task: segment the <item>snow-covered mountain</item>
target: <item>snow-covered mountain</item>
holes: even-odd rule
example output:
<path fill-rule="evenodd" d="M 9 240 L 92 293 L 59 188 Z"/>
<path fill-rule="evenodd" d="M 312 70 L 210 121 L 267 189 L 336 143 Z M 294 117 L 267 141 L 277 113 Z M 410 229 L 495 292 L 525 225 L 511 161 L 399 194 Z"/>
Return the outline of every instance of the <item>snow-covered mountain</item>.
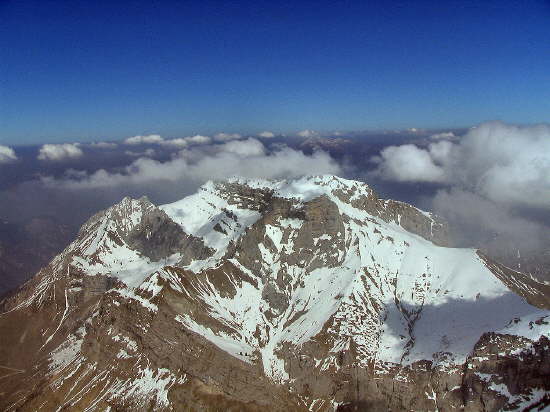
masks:
<path fill-rule="evenodd" d="M 0 408 L 7 410 L 295 410 L 452 410 L 521 410 L 530 405 L 550 405 L 550 286 L 493 262 L 474 250 L 447 247 L 445 223 L 434 216 L 402 202 L 380 199 L 366 184 L 330 176 L 313 176 L 291 181 L 266 181 L 235 178 L 202 186 L 197 193 L 172 204 L 157 207 L 146 199 L 128 199 L 92 217 L 81 229 L 77 239 L 21 289 L 0 304 Z"/>

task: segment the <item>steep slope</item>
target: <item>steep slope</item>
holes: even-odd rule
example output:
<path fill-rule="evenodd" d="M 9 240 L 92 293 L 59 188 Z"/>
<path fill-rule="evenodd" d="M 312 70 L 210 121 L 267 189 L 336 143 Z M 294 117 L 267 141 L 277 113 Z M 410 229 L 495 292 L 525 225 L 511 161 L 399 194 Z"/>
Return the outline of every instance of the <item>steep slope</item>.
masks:
<path fill-rule="evenodd" d="M 0 376 L 1 407 L 8 410 L 54 410 L 58 407 L 79 410 L 261 410 L 327 410 L 353 408 L 383 410 L 443 410 L 462 407 L 468 410 L 515 410 L 539 402 L 547 402 L 550 389 L 549 286 L 497 264 L 473 250 L 446 248 L 446 225 L 435 217 L 401 202 L 379 199 L 367 185 L 330 176 L 315 176 L 288 182 L 235 179 L 203 185 L 197 193 L 173 204 L 156 207 L 146 199 L 127 199 L 87 221 L 74 242 L 20 291 L 0 304 L 0 365 L 10 372 Z"/>

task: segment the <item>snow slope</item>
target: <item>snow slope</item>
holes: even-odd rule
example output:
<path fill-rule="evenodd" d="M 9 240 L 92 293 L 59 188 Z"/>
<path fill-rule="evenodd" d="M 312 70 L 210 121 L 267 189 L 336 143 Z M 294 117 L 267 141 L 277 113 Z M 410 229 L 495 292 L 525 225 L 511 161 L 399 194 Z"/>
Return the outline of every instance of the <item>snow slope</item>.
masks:
<path fill-rule="evenodd" d="M 308 347 L 313 340 L 322 339 L 329 348 L 327 352 L 316 354 L 315 363 L 322 370 L 338 367 L 337 357 L 353 344 L 357 352 L 357 362 L 363 366 L 374 360 L 382 372 L 387 364 L 406 365 L 422 359 L 437 360 L 445 353 L 441 368 L 462 364 L 481 335 L 489 331 L 502 331 L 535 340 L 539 336 L 550 333 L 550 328 L 544 324 L 534 331 L 526 319 L 539 319 L 548 315 L 548 311 L 537 309 L 509 290 L 487 267 L 474 250 L 442 247 L 402 227 L 405 216 L 398 215 L 394 220 L 381 218 L 391 205 L 388 201 L 378 201 L 373 191 L 366 184 L 330 176 L 311 176 L 291 181 L 277 181 L 235 178 L 220 183 L 208 182 L 195 194 L 159 208 L 186 233 L 200 239 L 215 251 L 212 256 L 182 266 L 180 252 L 156 262 L 133 249 L 124 239 L 155 206 L 146 200 L 124 199 L 121 203 L 91 219 L 63 255 L 71 256 L 68 270 L 77 270 L 89 276 L 105 275 L 117 278 L 125 285 L 117 288 L 117 294 L 154 312 L 159 311 L 155 301 L 166 287 L 183 294 L 206 310 L 207 319 L 194 313 L 179 313 L 175 320 L 237 358 L 247 362 L 262 362 L 265 373 L 276 381 L 289 380 L 284 352 Z M 193 274 L 194 290 L 187 290 L 167 266 L 179 267 Z M 219 289 L 220 276 L 227 277 L 232 293 Z M 224 263 L 232 265 L 234 273 L 218 273 Z M 271 207 L 277 199 L 285 201 L 286 209 Z M 418 211 L 432 226 L 435 222 L 429 213 Z M 222 332 L 212 324 L 225 326 Z M 507 326 L 516 318 L 514 328 Z M 375 204 L 375 210 L 363 205 Z M 61 265 L 61 256 L 54 263 Z"/>
<path fill-rule="evenodd" d="M 334 242 L 334 250 L 327 252 L 316 251 L 317 256 L 302 254 L 293 243 L 304 231 L 304 220 L 281 216 L 269 225 L 264 225 L 263 240 L 258 243 L 257 265 L 249 265 L 238 255 L 252 252 L 240 249 L 232 262 L 259 282 L 256 286 L 244 282 L 234 297 L 221 296 L 213 286 L 199 298 L 211 309 L 210 316 L 227 325 L 234 333 L 218 336 L 206 327 L 195 322 L 187 314 L 182 314 L 181 322 L 235 356 L 239 353 L 257 350 L 263 361 L 265 372 L 280 380 L 288 378 L 278 352 L 285 345 L 299 347 L 320 333 L 323 328 L 328 329 L 327 341 L 332 342 L 332 356 L 319 361 L 325 368 L 334 362 L 335 354 L 353 342 L 359 347 L 359 360 L 365 362 L 374 358 L 379 362 L 405 364 L 424 359 L 431 359 L 441 352 L 451 353 L 451 364 L 463 363 L 475 343 L 484 332 L 503 330 L 513 318 L 540 317 L 549 314 L 528 304 L 508 289 L 484 264 L 474 250 L 439 247 L 421 237 L 403 229 L 398 222 L 387 222 L 363 209 L 353 206 L 353 201 L 372 195 L 372 190 L 364 184 L 330 176 L 314 176 L 291 181 L 278 181 L 231 179 L 227 183 L 254 189 L 271 191 L 274 197 L 288 199 L 298 208 L 323 195 L 335 204 L 344 223 L 344 242 Z M 207 183 L 197 194 L 161 208 L 187 232 L 204 239 L 205 243 L 218 249 L 209 265 L 190 265 L 202 269 L 219 265 L 229 243 L 253 230 L 261 214 L 228 202 L 225 195 L 226 186 Z M 285 308 L 277 309 L 265 298 L 265 291 L 269 286 L 286 299 Z M 326 234 L 312 240 L 315 246 L 335 240 Z M 308 266 L 314 258 L 324 260 L 326 266 L 311 270 Z M 518 330 L 506 329 L 511 333 L 533 337 L 531 332 L 518 326 Z M 233 221 L 220 212 L 221 208 L 229 210 L 237 217 Z M 213 227 L 221 221 L 228 235 L 215 231 Z M 284 273 L 287 287 L 277 286 L 276 281 Z M 289 264 L 289 256 L 299 256 L 300 264 Z M 342 192 L 352 193 L 347 199 L 343 199 Z M 537 333 L 549 333 L 547 327 Z M 423 212 L 427 219 L 431 219 L 430 214 Z"/>

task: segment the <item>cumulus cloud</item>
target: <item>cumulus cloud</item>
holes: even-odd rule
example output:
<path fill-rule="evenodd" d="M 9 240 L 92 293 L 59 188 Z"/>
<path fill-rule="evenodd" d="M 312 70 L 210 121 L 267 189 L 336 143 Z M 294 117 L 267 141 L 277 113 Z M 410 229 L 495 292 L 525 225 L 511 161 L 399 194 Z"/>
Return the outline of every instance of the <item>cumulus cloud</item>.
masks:
<path fill-rule="evenodd" d="M 0 145 L 0 164 L 5 163 L 16 161 L 18 158 L 16 155 L 14 150 L 10 147 L 2 145 Z"/>
<path fill-rule="evenodd" d="M 45 144 L 40 148 L 39 153 L 37 158 L 40 160 L 57 161 L 79 158 L 83 155 L 83 151 L 80 149 L 79 144 L 75 143 L 74 144 L 68 143 L 63 144 Z"/>
<path fill-rule="evenodd" d="M 198 185 L 209 179 L 223 179 L 234 175 L 257 178 L 290 178 L 308 174 L 338 174 L 341 170 L 339 165 L 326 153 L 319 151 L 309 156 L 287 147 L 283 147 L 270 154 L 259 140 L 251 138 L 246 140 L 234 141 L 203 147 L 185 149 L 172 159 L 164 162 L 142 157 L 136 160 L 121 171 L 113 172 L 102 169 L 90 174 L 86 172 L 73 172 L 61 178 L 45 177 L 42 180 L 47 186 L 72 189 L 83 189 L 106 188 L 121 186 L 150 184 L 156 182 L 192 182 Z"/>
<path fill-rule="evenodd" d="M 258 136 L 262 138 L 271 138 L 275 137 L 275 134 L 273 132 L 269 131 L 264 131 L 258 134 Z"/>
<path fill-rule="evenodd" d="M 215 135 L 214 134 L 214 139 L 217 141 L 223 141 L 236 140 L 242 138 L 242 137 L 240 134 L 236 133 L 226 133 L 222 132 Z"/>
<path fill-rule="evenodd" d="M 124 143 L 129 145 L 150 144 L 158 144 L 163 142 L 164 140 L 160 135 L 154 134 L 150 134 L 152 135 L 141 136 L 141 135 L 130 137 L 124 140 Z"/>
<path fill-rule="evenodd" d="M 318 137 L 319 135 L 319 133 L 315 131 L 307 129 L 300 131 L 297 134 L 297 136 L 307 138 L 314 137 Z"/>
<path fill-rule="evenodd" d="M 378 164 L 375 173 L 388 180 L 405 181 L 422 181 L 441 182 L 479 194 L 493 201 L 509 204 L 545 208 L 550 208 L 550 125 L 517 126 L 496 122 L 488 122 L 472 129 L 456 143 L 445 140 L 440 140 L 422 148 L 411 144 L 388 147 L 381 152 L 380 156 L 373 159 Z"/>
<path fill-rule="evenodd" d="M 415 181 L 426 182 L 442 182 L 446 180 L 446 175 L 445 170 L 441 165 L 436 163 L 445 160 L 445 150 L 434 144 L 430 146 L 429 150 L 422 149 L 412 144 L 407 144 L 399 146 L 390 146 L 382 150 L 379 156 L 373 158 L 372 161 L 379 164 L 375 173 L 384 179 L 405 182 Z"/>

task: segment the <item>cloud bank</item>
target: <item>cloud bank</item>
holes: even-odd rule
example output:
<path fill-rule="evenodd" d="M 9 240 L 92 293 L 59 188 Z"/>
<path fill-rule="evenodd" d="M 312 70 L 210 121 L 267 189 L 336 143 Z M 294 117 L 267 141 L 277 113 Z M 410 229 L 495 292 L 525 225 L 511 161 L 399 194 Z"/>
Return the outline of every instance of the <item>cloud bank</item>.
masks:
<path fill-rule="evenodd" d="M 131 137 L 124 139 L 124 143 L 129 145 L 152 144 L 156 144 L 164 142 L 164 140 L 161 136 L 156 134 L 152 134 L 152 135 L 141 136 L 141 135 Z"/>
<path fill-rule="evenodd" d="M 210 179 L 222 179 L 235 175 L 256 178 L 290 178 L 308 174 L 337 174 L 341 172 L 340 166 L 325 152 L 318 151 L 309 156 L 288 147 L 281 147 L 270 153 L 261 141 L 253 138 L 242 140 L 234 140 L 223 143 L 193 147 L 180 151 L 167 161 L 161 161 L 143 157 L 137 159 L 129 165 L 116 172 L 100 169 L 93 173 L 71 170 L 61 177 L 43 177 L 42 182 L 50 187 L 69 189 L 94 189 L 133 185 L 149 185 L 156 182 L 174 183 L 180 181 L 185 181 L 189 184 L 199 185 Z"/>
<path fill-rule="evenodd" d="M 436 182 L 470 191 L 493 201 L 514 206 L 525 206 L 550 209 L 550 129 L 549 125 L 525 126 L 516 126 L 498 122 L 488 122 L 469 130 L 467 134 L 455 143 L 447 140 L 438 140 L 423 148 L 411 144 L 387 147 L 376 157 L 371 160 L 378 165 L 374 173 L 386 180 L 416 182 Z"/>
<path fill-rule="evenodd" d="M 208 144 L 213 141 L 218 142 L 224 142 L 241 139 L 242 135 L 235 133 L 228 133 L 222 132 L 216 134 L 212 137 L 198 134 L 196 135 L 171 139 L 166 139 L 157 134 L 148 135 L 142 136 L 140 135 L 127 138 L 124 140 L 124 144 L 131 145 L 161 145 L 171 147 L 177 147 L 181 148 L 195 144 Z"/>
<path fill-rule="evenodd" d="M 518 126 L 497 122 L 488 122 L 472 128 L 462 138 L 450 133 L 433 134 L 429 140 L 420 140 L 416 143 L 385 147 L 379 155 L 370 159 L 376 165 L 371 177 L 384 179 L 389 184 L 393 182 L 412 183 L 425 189 L 429 185 L 436 189 L 434 194 L 425 198 L 425 204 L 437 214 L 444 217 L 450 224 L 452 239 L 455 245 L 479 248 L 511 267 L 539 275 L 548 271 L 541 262 L 541 256 L 546 256 L 550 246 L 550 220 L 548 213 L 550 209 L 550 125 Z"/>

